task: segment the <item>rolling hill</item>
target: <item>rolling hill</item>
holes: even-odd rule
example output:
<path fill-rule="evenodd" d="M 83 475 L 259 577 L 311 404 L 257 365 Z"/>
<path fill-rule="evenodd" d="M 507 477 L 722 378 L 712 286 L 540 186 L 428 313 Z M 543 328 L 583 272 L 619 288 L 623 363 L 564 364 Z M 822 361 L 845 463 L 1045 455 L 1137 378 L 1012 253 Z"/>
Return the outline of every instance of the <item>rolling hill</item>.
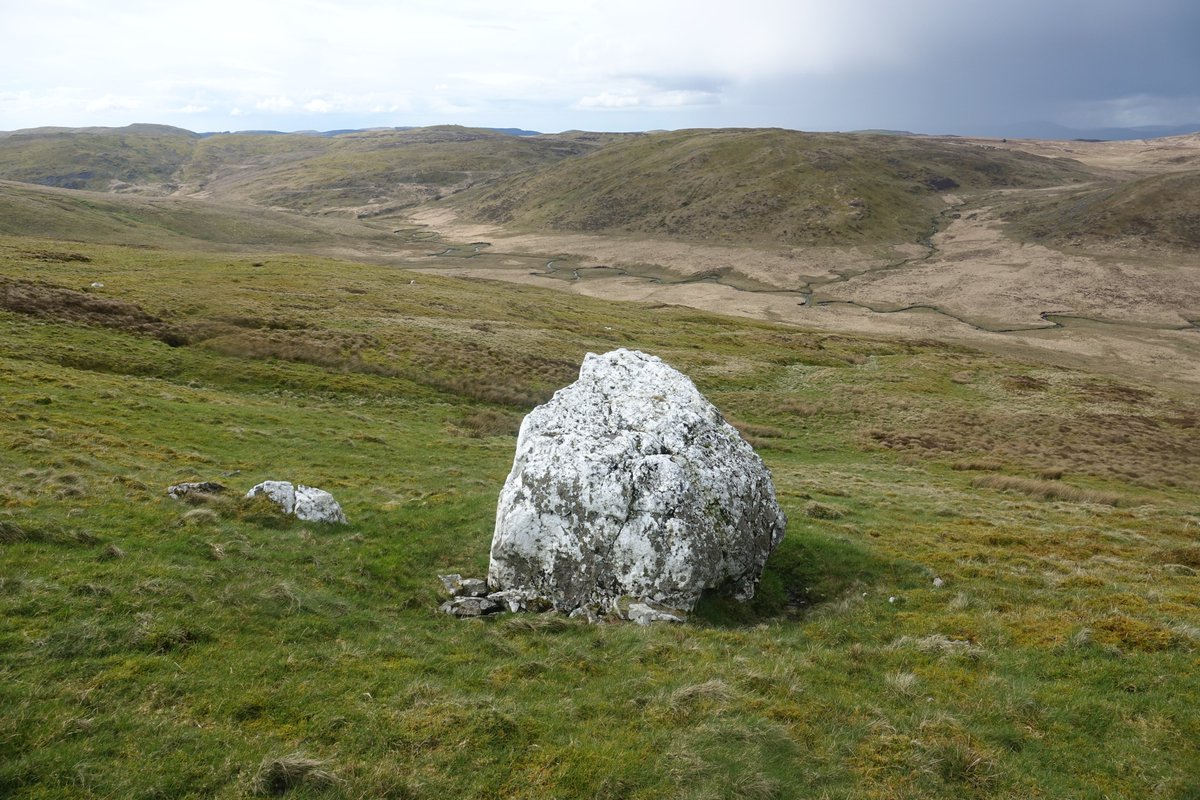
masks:
<path fill-rule="evenodd" d="M 928 234 L 946 193 L 1010 187 L 1040 187 L 1093 179 L 1093 175 L 1077 163 L 955 141 L 878 135 L 812 134 L 773 129 L 740 130 L 695 130 L 649 134 L 613 143 L 596 151 L 537 171 L 513 175 L 448 200 L 464 217 L 531 230 L 618 232 L 737 243 L 829 244 L 898 243 L 917 241 Z"/>
<path fill-rule="evenodd" d="M 1115 186 L 1081 191 L 1023 204 L 1008 211 L 1005 217 L 1016 236 L 1056 245 L 1085 245 L 1101 243 L 1135 248 L 1150 247 L 1195 251 L 1200 249 L 1200 169 L 1145 177 Z"/>
<path fill-rule="evenodd" d="M 198 249 L 261 248 L 316 251 L 342 247 L 395 247 L 395 237 L 388 231 L 347 220 L 305 217 L 295 214 L 250 206 L 182 197 L 150 197 L 61 189 L 0 180 L 0 234 L 66 240 L 157 247 Z"/>
<path fill-rule="evenodd" d="M 453 126 L 355 131 L 331 136 L 313 133 L 242 133 L 202 135 L 166 126 L 136 125 L 125 128 L 35 129 L 0 134 L 0 179 L 66 188 L 160 195 L 176 194 L 197 195 L 308 212 L 369 215 L 396 210 L 517 171 L 543 166 L 593 150 L 599 143 L 582 137 L 514 136 L 491 130 Z"/>
<path fill-rule="evenodd" d="M 174 190 L 174 182 L 183 166 L 189 162 L 201 137 L 197 134 L 170 126 L 137 124 L 122 128 L 36 128 L 0 134 L 0 178 L 63 188 L 105 191 L 135 188 L 165 194 Z"/>

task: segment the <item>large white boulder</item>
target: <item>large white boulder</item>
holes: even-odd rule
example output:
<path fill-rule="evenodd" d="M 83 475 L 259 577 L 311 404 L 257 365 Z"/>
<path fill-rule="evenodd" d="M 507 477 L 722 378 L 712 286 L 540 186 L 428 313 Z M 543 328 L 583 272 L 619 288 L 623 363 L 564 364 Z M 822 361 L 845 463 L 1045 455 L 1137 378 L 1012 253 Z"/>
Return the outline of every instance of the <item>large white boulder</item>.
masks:
<path fill-rule="evenodd" d="M 317 488 L 298 485 L 283 481 L 265 481 L 251 488 L 245 497 L 250 498 L 260 495 L 265 495 L 279 506 L 285 514 L 291 514 L 304 521 L 347 524 L 347 519 L 340 506 L 330 493 Z"/>
<path fill-rule="evenodd" d="M 532 410 L 521 426 L 513 467 L 499 498 L 488 577 L 491 590 L 516 590 L 547 601 L 563 612 L 586 608 L 619 613 L 635 599 L 689 612 L 705 589 L 720 587 L 744 600 L 752 597 L 767 557 L 783 537 L 787 520 L 776 502 L 772 480 L 761 459 L 686 377 L 655 356 L 621 349 L 603 355 L 587 354 L 576 382 L 558 391 L 548 403 Z"/>

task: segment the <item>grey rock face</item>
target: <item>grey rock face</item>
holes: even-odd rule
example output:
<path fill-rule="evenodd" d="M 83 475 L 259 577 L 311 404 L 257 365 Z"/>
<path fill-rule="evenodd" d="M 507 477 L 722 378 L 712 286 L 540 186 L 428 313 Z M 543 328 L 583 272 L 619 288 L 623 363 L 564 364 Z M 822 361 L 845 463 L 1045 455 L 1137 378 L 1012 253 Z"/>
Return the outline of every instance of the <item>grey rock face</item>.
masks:
<path fill-rule="evenodd" d="M 611 609 L 622 596 L 650 602 L 672 609 L 690 611 L 705 588 L 726 587 L 742 600 L 752 597 L 766 559 L 784 535 L 786 520 L 776 501 L 770 476 L 760 458 L 686 377 L 654 356 L 624 349 L 585 358 L 578 380 L 528 415 L 521 426 L 514 463 L 499 500 L 488 577 L 492 590 L 519 590 L 552 603 L 558 610 Z"/>
<path fill-rule="evenodd" d="M 346 524 L 347 520 L 340 506 L 330 493 L 320 489 L 299 485 L 295 486 L 289 482 L 281 481 L 265 481 L 253 487 L 247 494 L 247 498 L 264 495 L 279 505 L 284 512 L 305 521 Z"/>

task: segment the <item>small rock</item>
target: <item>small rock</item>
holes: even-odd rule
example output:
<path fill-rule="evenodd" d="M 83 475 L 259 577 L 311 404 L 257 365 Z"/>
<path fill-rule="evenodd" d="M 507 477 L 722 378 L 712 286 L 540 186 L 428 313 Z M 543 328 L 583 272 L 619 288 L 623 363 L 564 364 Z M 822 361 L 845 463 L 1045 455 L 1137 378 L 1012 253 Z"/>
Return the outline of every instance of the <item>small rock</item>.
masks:
<path fill-rule="evenodd" d="M 282 481 L 264 481 L 251 488 L 245 498 L 250 498 L 263 495 L 279 506 L 286 515 L 294 513 L 296 503 L 295 488 L 290 482 Z"/>
<path fill-rule="evenodd" d="M 189 495 L 196 494 L 211 495 L 220 494 L 226 491 L 228 488 L 221 484 L 209 481 L 203 482 L 190 482 L 173 485 L 167 488 L 167 494 L 174 499 L 181 499 Z"/>
<path fill-rule="evenodd" d="M 668 622 L 681 623 L 685 622 L 687 617 L 686 613 L 649 600 L 633 601 L 618 610 L 623 618 L 641 625 L 645 625 L 655 622 Z"/>
<path fill-rule="evenodd" d="M 442 604 L 439 610 L 445 613 L 458 617 L 476 617 L 500 612 L 505 609 L 501 604 L 486 597 L 456 597 Z"/>
<path fill-rule="evenodd" d="M 330 493 L 320 489 L 299 485 L 294 486 L 290 482 L 280 481 L 265 481 L 252 488 L 247 494 L 247 498 L 264 495 L 280 506 L 284 513 L 291 514 L 304 521 L 346 524 L 347 520 L 340 506 Z"/>
<path fill-rule="evenodd" d="M 488 599 L 498 603 L 507 608 L 509 612 L 516 613 L 527 610 L 527 604 L 531 600 L 525 593 L 518 590 L 504 590 L 487 595 Z"/>
<path fill-rule="evenodd" d="M 99 281 L 95 281 L 90 284 L 91 288 L 104 288 L 105 284 Z"/>
<path fill-rule="evenodd" d="M 437 575 L 441 582 L 446 593 L 453 597 L 459 596 L 462 592 L 462 576 L 458 574 L 449 574 L 445 575 Z"/>
<path fill-rule="evenodd" d="M 568 617 L 574 619 L 584 619 L 590 624 L 597 624 L 601 622 L 603 617 L 592 605 L 584 605 L 576 608 L 569 613 Z"/>
<path fill-rule="evenodd" d="M 933 586 L 936 588 L 941 588 L 944 586 L 945 582 L 941 577 L 935 577 L 932 582 Z"/>
<path fill-rule="evenodd" d="M 488 587 L 485 580 L 474 578 L 461 580 L 461 594 L 468 597 L 484 597 L 488 595 Z"/>

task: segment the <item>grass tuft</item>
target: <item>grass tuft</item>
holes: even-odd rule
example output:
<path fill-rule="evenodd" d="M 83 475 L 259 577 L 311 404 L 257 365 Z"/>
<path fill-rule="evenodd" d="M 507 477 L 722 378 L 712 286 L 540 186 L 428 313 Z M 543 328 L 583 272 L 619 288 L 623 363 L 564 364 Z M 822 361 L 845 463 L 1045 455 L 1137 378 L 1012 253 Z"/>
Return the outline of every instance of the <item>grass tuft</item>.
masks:
<path fill-rule="evenodd" d="M 299 751 L 282 757 L 264 759 L 251 783 L 251 793 L 261 796 L 281 795 L 292 789 L 303 786 L 321 789 L 341 784 L 341 780 L 326 768 L 326 762 L 309 758 Z"/>
<path fill-rule="evenodd" d="M 1127 505 L 1130 500 L 1116 493 L 1082 488 L 1055 481 L 1033 479 L 1004 475 L 993 475 L 976 478 L 971 484 L 975 487 L 1015 492 L 1039 499 L 1114 506 Z"/>

